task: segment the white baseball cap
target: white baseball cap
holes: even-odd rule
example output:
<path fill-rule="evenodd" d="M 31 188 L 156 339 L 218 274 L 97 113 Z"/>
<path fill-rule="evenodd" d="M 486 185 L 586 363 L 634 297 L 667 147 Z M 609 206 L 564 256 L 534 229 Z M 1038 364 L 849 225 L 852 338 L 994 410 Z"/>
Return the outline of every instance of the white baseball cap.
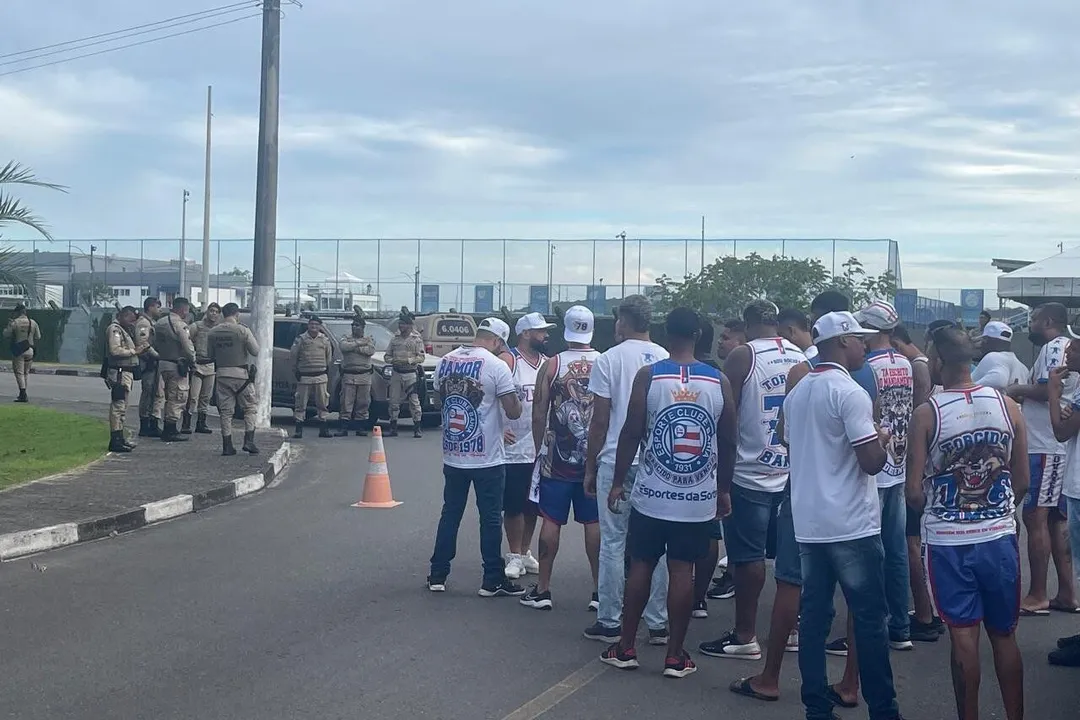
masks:
<path fill-rule="evenodd" d="M 488 317 L 481 321 L 478 326 L 478 330 L 484 330 L 493 334 L 500 338 L 504 343 L 508 342 L 510 334 L 510 327 L 502 320 L 495 317 Z"/>
<path fill-rule="evenodd" d="M 543 315 L 538 312 L 532 312 L 521 317 L 517 322 L 515 328 L 515 333 L 519 335 L 528 330 L 542 330 L 554 328 L 555 324 L 547 322 Z"/>
<path fill-rule="evenodd" d="M 877 330 L 862 327 L 853 315 L 849 311 L 827 313 L 814 324 L 812 331 L 812 338 L 816 346 L 827 340 L 845 336 L 865 336 L 877 334 Z"/>
<path fill-rule="evenodd" d="M 900 318 L 894 306 L 886 301 L 878 300 L 871 303 L 853 316 L 863 327 L 881 330 L 892 330 L 900 324 Z"/>
<path fill-rule="evenodd" d="M 591 343 L 594 330 L 594 314 L 586 307 L 579 305 L 574 305 L 566 311 L 563 318 L 564 324 L 564 339 L 568 342 L 587 344 Z"/>
<path fill-rule="evenodd" d="M 997 321 L 990 321 L 984 328 L 981 337 L 991 338 L 1009 341 L 1013 339 L 1014 332 L 1009 325 L 1003 322 Z"/>

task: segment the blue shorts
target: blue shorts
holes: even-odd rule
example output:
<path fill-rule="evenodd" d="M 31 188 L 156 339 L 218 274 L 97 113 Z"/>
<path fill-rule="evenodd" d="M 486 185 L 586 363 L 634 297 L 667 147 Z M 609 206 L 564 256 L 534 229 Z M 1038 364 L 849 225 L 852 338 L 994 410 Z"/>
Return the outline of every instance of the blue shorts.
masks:
<path fill-rule="evenodd" d="M 1023 508 L 1025 512 L 1037 508 L 1057 508 L 1063 517 L 1066 515 L 1067 503 L 1062 491 L 1066 465 L 1066 456 L 1062 454 L 1029 454 L 1030 468 L 1030 483 L 1028 492 L 1024 499 Z"/>
<path fill-rule="evenodd" d="M 597 498 L 586 496 L 582 482 L 567 481 L 548 478 L 542 476 L 539 485 L 539 501 L 537 505 L 539 514 L 548 520 L 560 526 L 566 525 L 569 520 L 571 506 L 572 507 L 575 521 L 581 524 L 593 524 L 599 521 Z"/>
<path fill-rule="evenodd" d="M 1001 635 L 1011 634 L 1015 629 L 1019 618 L 1021 598 L 1021 575 L 1018 542 L 1014 535 L 986 542 L 960 546 L 924 545 L 923 556 L 929 587 L 938 613 L 947 625 L 954 627 L 970 627 L 983 623 L 989 632 Z"/>
<path fill-rule="evenodd" d="M 774 572 L 776 579 L 792 585 L 801 585 L 801 563 L 791 515 L 789 490 L 773 493 L 748 489 L 733 484 L 731 490 L 732 514 L 723 520 L 724 541 L 730 564 L 735 565 L 763 562 L 766 558 L 769 529 L 775 517 L 776 539 L 776 554 Z"/>

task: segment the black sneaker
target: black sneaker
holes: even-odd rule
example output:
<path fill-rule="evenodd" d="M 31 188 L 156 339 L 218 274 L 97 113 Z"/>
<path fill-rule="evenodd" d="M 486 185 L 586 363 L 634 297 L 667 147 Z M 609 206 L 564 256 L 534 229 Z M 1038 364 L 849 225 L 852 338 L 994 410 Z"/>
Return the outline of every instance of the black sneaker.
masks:
<path fill-rule="evenodd" d="M 601 662 L 616 668 L 624 670 L 633 670 L 639 668 L 636 652 L 633 648 L 624 650 L 620 648 L 619 643 L 613 643 L 600 657 Z"/>
<path fill-rule="evenodd" d="M 659 629 L 648 629 L 649 640 L 649 644 L 653 646 L 667 646 L 669 639 L 669 632 L 667 628 L 663 628 Z"/>
<path fill-rule="evenodd" d="M 695 602 L 692 612 L 692 617 L 696 619 L 708 619 L 708 607 L 706 601 Z"/>
<path fill-rule="evenodd" d="M 929 623 L 923 623 L 911 617 L 910 624 L 910 640 L 914 642 L 932 643 L 937 641 L 941 637 L 944 624 L 940 619 L 936 618 Z"/>
<path fill-rule="evenodd" d="M 826 654 L 839 657 L 847 657 L 848 653 L 848 644 L 846 638 L 839 638 L 826 645 Z"/>
<path fill-rule="evenodd" d="M 533 585 L 519 600 L 521 605 L 535 609 L 542 610 L 551 610 L 553 605 L 550 591 L 538 592 L 538 585 Z"/>
<path fill-rule="evenodd" d="M 621 639 L 621 628 L 608 628 L 597 622 L 592 625 L 584 631 L 584 637 L 591 640 L 608 642 L 609 643 L 618 643 Z"/>
<path fill-rule="evenodd" d="M 599 608 L 599 604 L 598 593 L 592 593 L 590 601 L 588 605 L 587 610 L 591 612 L 598 612 Z"/>
<path fill-rule="evenodd" d="M 503 597 L 520 596 L 525 594 L 525 590 L 521 586 L 516 584 L 509 580 L 504 580 L 496 584 L 486 584 L 482 586 L 478 592 L 479 596 L 487 598 Z"/>
<path fill-rule="evenodd" d="M 725 571 L 720 578 L 713 579 L 713 586 L 707 591 L 706 598 L 715 600 L 733 598 L 736 592 L 733 578 L 730 572 Z"/>
<path fill-rule="evenodd" d="M 1077 646 L 1080 646 L 1080 634 L 1068 637 L 1060 638 L 1057 642 L 1058 649 L 1064 649 Z"/>
<path fill-rule="evenodd" d="M 761 648 L 756 638 L 749 643 L 742 643 L 737 637 L 733 630 L 716 640 L 699 645 L 699 649 L 702 654 L 712 657 L 757 661 L 761 659 L 762 655 Z"/>
<path fill-rule="evenodd" d="M 677 679 L 684 678 L 696 672 L 698 668 L 687 653 L 683 652 L 679 658 L 666 658 L 663 674 L 664 677 Z"/>
<path fill-rule="evenodd" d="M 446 591 L 446 578 L 427 577 L 427 589 L 432 592 L 436 592 L 440 593 Z"/>
<path fill-rule="evenodd" d="M 1048 657 L 1049 663 L 1053 665 L 1067 667 L 1080 667 L 1080 644 L 1076 644 L 1052 651 Z"/>

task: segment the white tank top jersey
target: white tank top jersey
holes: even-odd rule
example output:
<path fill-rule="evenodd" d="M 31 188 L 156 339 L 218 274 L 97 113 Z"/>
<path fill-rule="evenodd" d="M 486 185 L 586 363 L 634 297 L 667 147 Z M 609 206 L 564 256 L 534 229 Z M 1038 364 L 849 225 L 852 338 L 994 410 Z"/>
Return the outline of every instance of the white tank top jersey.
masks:
<path fill-rule="evenodd" d="M 914 392 L 913 369 L 911 363 L 902 355 L 890 349 L 868 353 L 867 361 L 874 373 L 878 388 L 878 404 L 880 411 L 880 426 L 892 434 L 886 449 L 887 453 L 886 465 L 876 478 L 878 489 L 885 489 L 904 483 L 906 478 L 906 459 L 908 444 L 908 431 L 913 410 Z"/>
<path fill-rule="evenodd" d="M 521 416 L 516 420 L 503 417 L 505 428 L 513 433 L 516 438 L 515 442 L 505 447 L 506 464 L 529 464 L 535 461 L 535 447 L 532 436 L 532 425 L 531 421 L 535 386 L 539 370 L 546 357 L 541 354 L 535 367 L 519 351 L 516 347 L 509 351 L 513 357 L 511 372 L 522 408 Z"/>
<path fill-rule="evenodd" d="M 933 545 L 966 545 L 990 541 L 1015 533 L 1014 494 L 1011 482 L 1010 464 L 1015 433 L 1003 396 L 996 390 L 981 385 L 961 390 L 945 390 L 929 399 L 935 413 L 936 427 L 929 448 L 923 482 L 927 500 L 922 522 L 923 542 Z"/>
<path fill-rule="evenodd" d="M 776 432 L 781 408 L 786 394 L 786 381 L 788 373 L 793 366 L 808 360 L 797 346 L 781 338 L 767 338 L 748 342 L 752 357 L 750 372 L 743 385 L 738 411 L 739 431 L 734 483 L 747 489 L 768 492 L 781 492 L 786 488 L 789 475 L 788 452 Z"/>
<path fill-rule="evenodd" d="M 630 500 L 635 511 L 653 518 L 676 522 L 705 522 L 715 518 L 717 489 L 716 475 L 718 462 L 716 441 L 717 421 L 723 410 L 724 402 L 720 371 L 704 363 L 680 364 L 666 358 L 650 366 L 651 380 L 647 397 L 647 417 L 641 462 Z"/>

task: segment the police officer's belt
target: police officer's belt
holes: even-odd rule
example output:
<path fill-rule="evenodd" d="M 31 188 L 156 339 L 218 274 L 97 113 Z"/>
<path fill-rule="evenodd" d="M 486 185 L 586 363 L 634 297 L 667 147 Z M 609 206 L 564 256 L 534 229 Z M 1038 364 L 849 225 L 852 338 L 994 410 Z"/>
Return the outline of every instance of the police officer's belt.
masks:
<path fill-rule="evenodd" d="M 208 357 L 196 357 L 196 363 L 200 365 L 213 364 L 214 361 Z"/>
<path fill-rule="evenodd" d="M 373 368 L 364 368 L 362 369 L 342 369 L 344 374 L 356 375 L 369 374 L 373 373 Z"/>
<path fill-rule="evenodd" d="M 326 368 L 324 370 L 311 372 L 300 372 L 297 374 L 301 377 L 316 377 L 328 374 Z"/>
<path fill-rule="evenodd" d="M 403 374 L 414 373 L 416 372 L 416 366 L 392 366 L 393 371 L 399 373 Z"/>

